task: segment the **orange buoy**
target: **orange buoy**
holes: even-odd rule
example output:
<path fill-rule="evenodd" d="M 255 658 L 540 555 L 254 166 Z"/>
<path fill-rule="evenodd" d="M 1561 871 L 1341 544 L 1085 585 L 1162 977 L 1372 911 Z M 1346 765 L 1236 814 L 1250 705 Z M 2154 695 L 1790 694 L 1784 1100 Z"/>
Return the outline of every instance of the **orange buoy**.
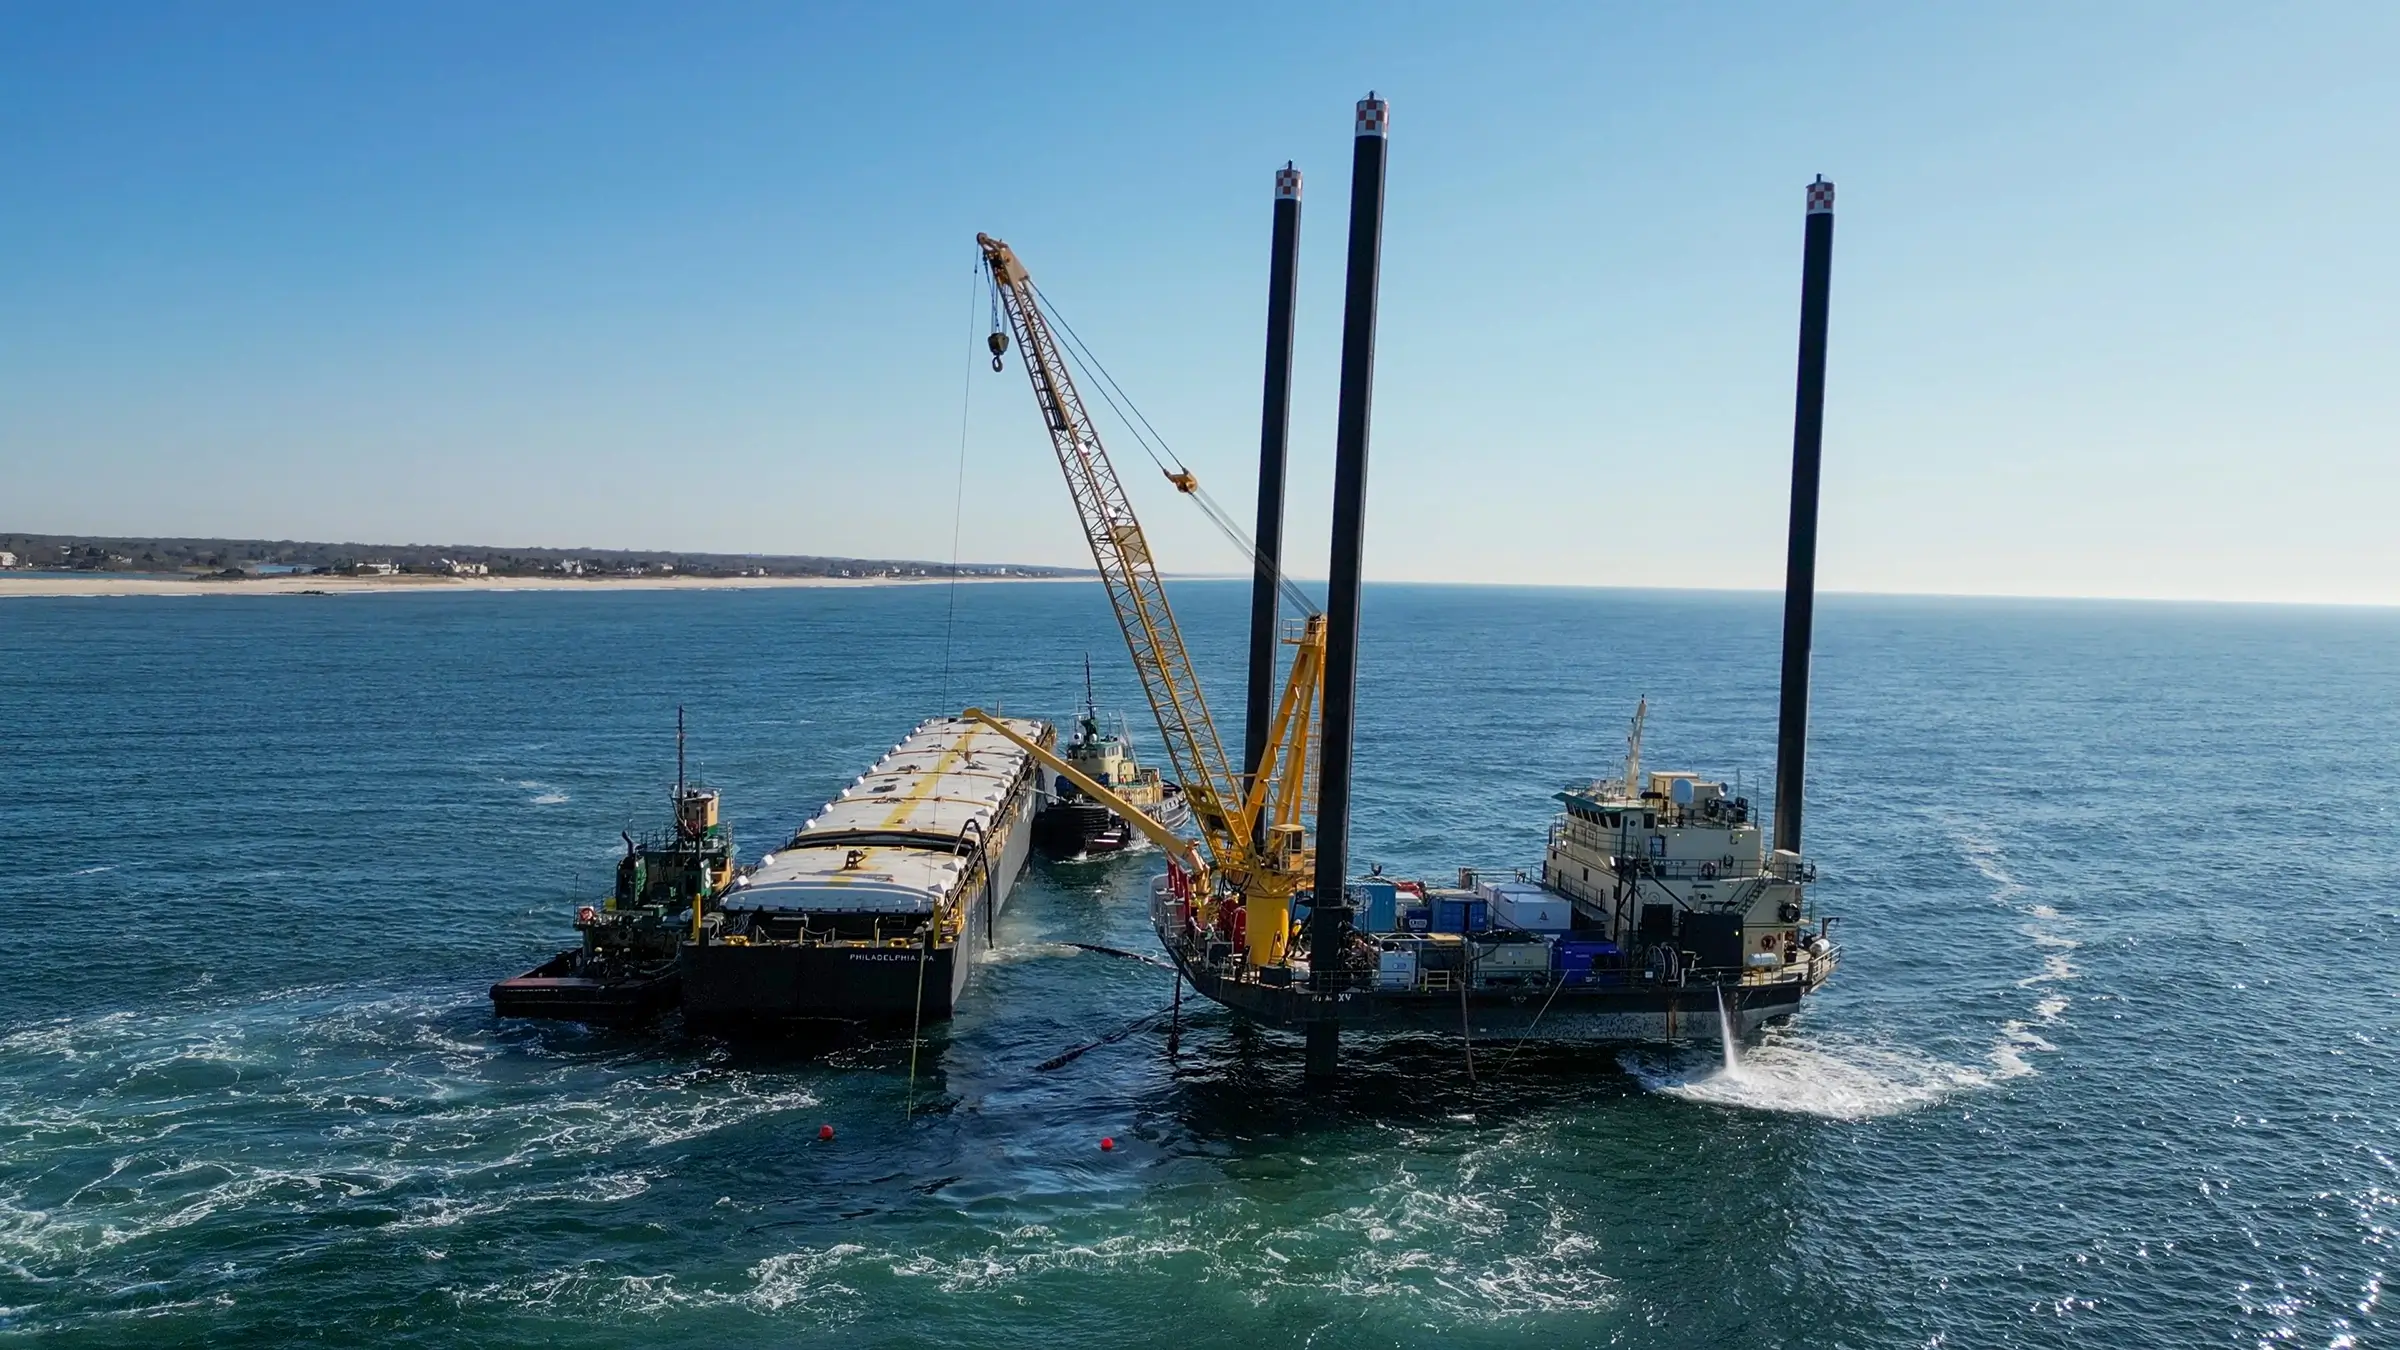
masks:
<path fill-rule="evenodd" d="M 1100 1147 L 1102 1151 L 1113 1151 L 1115 1144 L 1113 1137 L 1104 1137 L 1100 1142 Z"/>
<path fill-rule="evenodd" d="M 820 1126 L 818 1137 L 820 1141 L 831 1141 L 835 1135 L 834 1127 L 828 1123 Z"/>

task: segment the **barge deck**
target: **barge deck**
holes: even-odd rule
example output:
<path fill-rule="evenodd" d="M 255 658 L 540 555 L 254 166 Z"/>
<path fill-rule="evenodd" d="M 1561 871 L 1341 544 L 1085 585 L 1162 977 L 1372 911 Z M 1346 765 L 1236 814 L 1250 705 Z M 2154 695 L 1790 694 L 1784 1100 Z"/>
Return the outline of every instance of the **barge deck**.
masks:
<path fill-rule="evenodd" d="M 998 918 L 1026 862 L 1042 779 L 1034 758 L 996 732 L 960 718 L 933 718 L 921 723 L 713 906 L 679 956 L 685 1021 L 694 1027 L 726 1029 L 811 1021 L 898 1023 L 947 1019 L 967 988 L 975 954 L 991 946 Z M 1047 748 L 1056 732 L 1044 721 L 1011 719 L 1012 730 Z"/>

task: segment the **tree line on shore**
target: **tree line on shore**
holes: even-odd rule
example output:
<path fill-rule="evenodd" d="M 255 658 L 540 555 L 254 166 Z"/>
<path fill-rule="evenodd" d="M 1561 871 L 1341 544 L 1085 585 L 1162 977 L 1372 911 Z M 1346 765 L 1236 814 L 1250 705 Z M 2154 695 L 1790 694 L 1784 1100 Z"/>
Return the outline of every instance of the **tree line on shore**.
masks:
<path fill-rule="evenodd" d="M 124 538 L 0 533 L 0 565 L 33 570 L 118 573 L 170 573 L 235 578 L 263 574 L 560 576 L 689 575 L 703 577 L 774 576 L 800 577 L 997 576 L 1073 576 L 1073 569 L 1003 564 L 864 559 L 797 555 L 761 555 L 601 549 L 506 548 L 466 545 L 396 545 L 198 538 Z"/>

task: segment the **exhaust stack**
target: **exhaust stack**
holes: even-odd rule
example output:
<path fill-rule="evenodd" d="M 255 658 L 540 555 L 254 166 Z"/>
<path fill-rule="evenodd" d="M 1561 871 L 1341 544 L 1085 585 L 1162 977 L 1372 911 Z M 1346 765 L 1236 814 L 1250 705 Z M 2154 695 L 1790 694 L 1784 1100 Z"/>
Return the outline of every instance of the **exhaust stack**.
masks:
<path fill-rule="evenodd" d="M 1834 185 L 1820 177 L 1806 189 L 1804 263 L 1790 505 L 1773 832 L 1775 849 L 1801 851 L 1804 781 L 1828 322 L 1829 276 L 1834 218 Z"/>
<path fill-rule="evenodd" d="M 1389 106 L 1371 92 L 1356 108 L 1333 504 L 1314 892 L 1311 922 L 1312 986 L 1326 994 L 1338 987 L 1342 956 L 1351 928 L 1345 897 L 1353 751 L 1362 555 Z M 1328 1019 L 1309 1023 L 1305 1068 L 1312 1078 L 1332 1075 L 1338 1054 L 1338 1023 Z"/>
<path fill-rule="evenodd" d="M 1276 174 L 1273 219 L 1255 540 L 1256 551 L 1251 616 L 1243 772 L 1245 787 L 1255 779 L 1266 749 L 1276 698 L 1281 541 L 1285 493 L 1302 176 L 1290 162 Z"/>

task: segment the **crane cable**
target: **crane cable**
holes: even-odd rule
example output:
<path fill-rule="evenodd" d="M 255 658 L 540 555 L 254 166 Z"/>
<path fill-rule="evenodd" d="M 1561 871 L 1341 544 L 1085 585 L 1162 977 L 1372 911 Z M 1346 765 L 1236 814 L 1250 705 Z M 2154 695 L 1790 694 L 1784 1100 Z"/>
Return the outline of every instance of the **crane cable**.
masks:
<path fill-rule="evenodd" d="M 1051 299 L 1029 280 L 1028 284 L 1041 308 L 1067 339 L 1060 347 L 1076 365 L 1163 475 L 1175 483 L 1180 493 L 1194 499 L 1204 514 L 1235 547 L 1250 558 L 1255 571 L 1269 573 L 1286 603 L 1309 617 L 1322 612 L 1318 603 L 1265 557 L 1258 545 L 1206 491 L 1193 474 L 1075 331 Z M 996 317 L 998 299 L 996 285 L 993 291 Z"/>
<path fill-rule="evenodd" d="M 967 461 L 972 389 L 975 382 L 974 362 L 970 361 L 962 395 L 961 427 L 954 497 L 954 514 L 948 609 L 946 620 L 941 702 L 937 706 L 950 708 L 950 683 L 955 630 L 956 604 L 960 570 L 959 559 L 963 511 L 964 477 Z M 971 332 L 974 315 L 974 288 L 971 282 L 969 307 Z M 975 271 L 983 271 L 979 255 Z"/>

